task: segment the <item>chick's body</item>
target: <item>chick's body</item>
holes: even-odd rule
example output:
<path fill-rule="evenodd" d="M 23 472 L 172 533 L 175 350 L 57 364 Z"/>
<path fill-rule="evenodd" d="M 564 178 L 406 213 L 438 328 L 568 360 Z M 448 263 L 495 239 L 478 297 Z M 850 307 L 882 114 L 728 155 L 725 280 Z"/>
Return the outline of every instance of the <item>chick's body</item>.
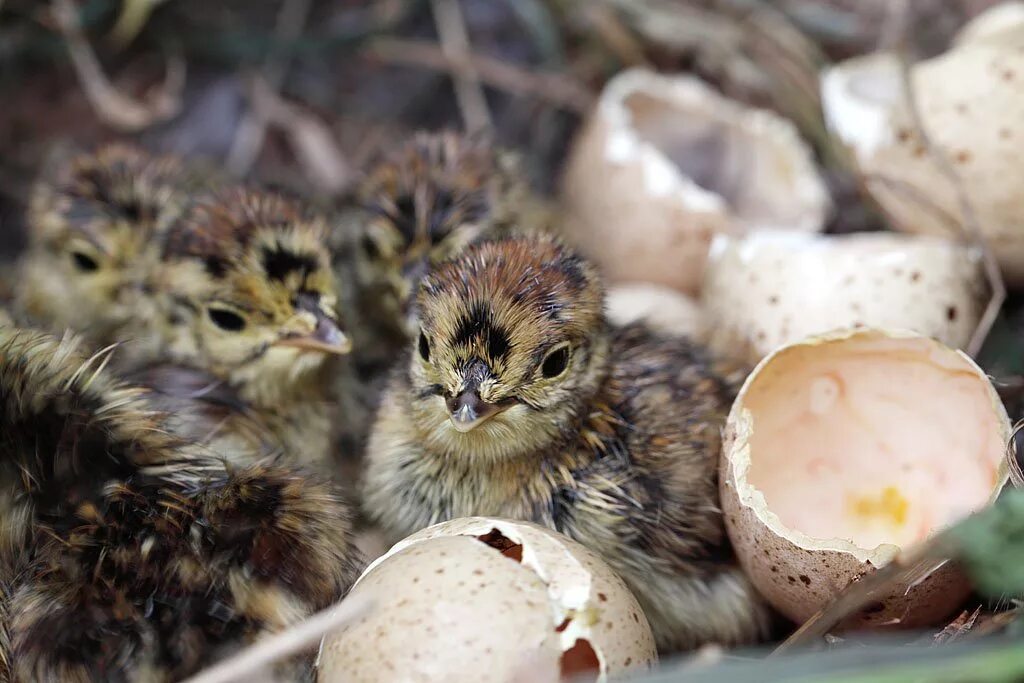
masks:
<path fill-rule="evenodd" d="M 0 449 L 0 570 L 2 631 L 0 661 L 8 663 L 16 681 L 166 681 L 179 679 L 269 631 L 280 629 L 340 598 L 354 577 L 355 561 L 349 538 L 348 509 L 329 486 L 287 467 L 262 466 L 228 469 L 204 448 L 171 435 L 141 390 L 113 380 L 101 357 L 83 354 L 77 338 L 58 340 L 38 332 L 0 327 L 0 430 L 4 435 Z"/>
<path fill-rule="evenodd" d="M 348 341 L 337 323 L 337 295 L 327 246 L 328 228 L 326 221 L 279 195 L 241 188 L 230 188 L 197 203 L 167 234 L 160 267 L 147 282 L 155 302 L 153 315 L 139 320 L 130 352 L 134 355 L 130 377 L 153 390 L 155 404 L 176 416 L 171 425 L 178 433 L 203 442 L 230 459 L 248 462 L 269 454 L 283 454 L 290 460 L 321 464 L 329 453 L 328 355 L 348 352 Z"/>
<path fill-rule="evenodd" d="M 15 293 L 17 312 L 37 325 L 58 332 L 70 329 L 78 331 L 94 345 L 112 343 L 124 325 L 148 303 L 138 284 L 158 262 L 160 236 L 180 217 L 199 178 L 173 157 L 150 155 L 135 147 L 122 144 L 108 144 L 88 153 L 55 154 L 37 181 L 31 195 L 26 218 L 30 243 L 22 261 L 21 276 Z"/>
<path fill-rule="evenodd" d="M 741 643 L 756 640 L 766 627 L 766 611 L 731 559 L 717 503 L 716 471 L 720 434 L 731 396 L 730 386 L 703 351 L 683 339 L 658 338 L 640 326 L 609 330 L 602 314 L 603 294 L 591 267 L 550 239 L 520 239 L 476 246 L 426 279 L 419 298 L 423 330 L 406 368 L 396 373 L 385 396 L 369 445 L 364 497 L 369 513 L 399 536 L 439 521 L 467 515 L 503 516 L 546 524 L 600 553 L 628 582 L 647 612 L 660 646 L 669 651 L 708 642 Z"/>

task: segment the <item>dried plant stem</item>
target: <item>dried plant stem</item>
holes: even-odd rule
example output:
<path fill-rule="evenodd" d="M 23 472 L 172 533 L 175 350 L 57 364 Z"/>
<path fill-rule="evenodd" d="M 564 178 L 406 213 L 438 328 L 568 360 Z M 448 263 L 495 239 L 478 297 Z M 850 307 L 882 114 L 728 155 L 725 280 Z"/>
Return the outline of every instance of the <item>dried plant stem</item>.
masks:
<path fill-rule="evenodd" d="M 483 89 L 480 80 L 472 61 L 468 61 L 465 68 L 453 73 L 455 92 L 467 131 L 473 133 L 492 129 L 493 125 Z M 471 50 L 468 34 L 459 4 L 459 0 L 431 0 L 433 16 L 443 53 L 451 59 L 464 60 Z"/>
<path fill-rule="evenodd" d="M 243 176 L 251 169 L 263 147 L 269 122 L 254 106 L 245 116 L 240 123 L 225 163 L 228 170 L 236 176 Z M 312 0 L 283 0 L 277 18 L 274 35 L 276 45 L 280 46 L 294 42 L 300 37 L 305 26 L 312 4 Z M 290 62 L 275 50 L 268 58 L 262 69 L 263 82 L 275 92 L 280 89 Z"/>
<path fill-rule="evenodd" d="M 225 683 L 244 680 L 258 674 L 273 663 L 316 646 L 325 635 L 360 618 L 369 612 L 373 606 L 370 600 L 357 595 L 347 598 L 343 601 L 314 615 L 287 630 L 264 639 L 234 656 L 188 679 L 182 683 Z"/>
<path fill-rule="evenodd" d="M 364 54 L 373 59 L 388 63 L 454 73 L 461 72 L 468 68 L 474 69 L 481 81 L 491 86 L 519 96 L 534 97 L 561 108 L 580 113 L 586 112 L 595 99 L 593 93 L 572 79 L 560 74 L 549 74 L 529 72 L 498 59 L 476 54 L 468 54 L 457 57 L 448 56 L 435 44 L 429 42 L 403 39 L 382 38 L 374 41 L 369 45 Z"/>
<path fill-rule="evenodd" d="M 110 81 L 104 72 L 96 55 L 81 29 L 78 10 L 71 0 L 51 0 L 52 15 L 67 47 L 72 64 L 87 99 L 100 120 L 111 127 L 124 132 L 135 132 L 154 124 L 170 119 L 180 111 L 182 94 L 185 82 L 185 63 L 179 59 L 172 59 L 169 63 L 165 81 L 148 102 L 140 102 L 120 92 Z"/>

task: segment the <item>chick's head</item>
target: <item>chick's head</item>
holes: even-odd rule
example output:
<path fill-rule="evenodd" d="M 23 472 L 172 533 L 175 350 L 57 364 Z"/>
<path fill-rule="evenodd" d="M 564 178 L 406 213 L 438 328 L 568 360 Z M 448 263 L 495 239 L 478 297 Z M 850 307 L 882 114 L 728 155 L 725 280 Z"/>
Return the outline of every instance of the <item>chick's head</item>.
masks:
<path fill-rule="evenodd" d="M 165 315 L 162 320 L 164 344 L 170 357 L 208 371 L 255 394 L 250 398 L 271 400 L 276 390 L 283 390 L 309 371 L 319 368 L 328 355 L 346 353 L 350 345 L 338 322 L 336 289 L 327 246 L 328 224 L 323 218 L 306 212 L 301 206 L 278 195 L 234 187 L 204 201 L 198 202 L 168 236 L 158 289 L 166 293 Z"/>
<path fill-rule="evenodd" d="M 370 217 L 363 225 L 357 248 L 356 268 L 361 287 L 371 294 L 375 306 L 396 323 L 397 331 L 413 338 L 418 330 L 414 308 L 415 296 L 419 282 L 432 267 L 457 255 L 470 244 L 485 238 L 497 237 L 505 228 L 505 211 L 508 204 L 514 204 L 523 189 L 515 158 L 478 140 L 447 133 L 419 134 L 372 170 L 360 189 L 360 198 Z"/>
<path fill-rule="evenodd" d="M 154 236 L 167 229 L 181 214 L 186 198 L 182 183 L 185 172 L 177 159 L 151 156 L 141 150 L 122 144 L 109 144 L 91 153 L 57 154 L 48 163 L 31 194 L 27 215 L 29 240 L 19 298 L 22 309 L 41 324 L 57 329 L 73 328 L 102 339 L 133 315 L 140 296 L 138 285 L 142 273 L 153 266 L 158 258 Z"/>
<path fill-rule="evenodd" d="M 413 388 L 413 417 L 428 444 L 450 451 L 503 457 L 536 450 L 572 426 L 595 394 L 607 370 L 608 339 L 603 314 L 603 290 L 593 267 L 551 237 L 522 238 L 473 246 L 455 260 L 439 267 L 423 281 L 418 299 L 422 325 L 411 361 L 410 376 Z"/>

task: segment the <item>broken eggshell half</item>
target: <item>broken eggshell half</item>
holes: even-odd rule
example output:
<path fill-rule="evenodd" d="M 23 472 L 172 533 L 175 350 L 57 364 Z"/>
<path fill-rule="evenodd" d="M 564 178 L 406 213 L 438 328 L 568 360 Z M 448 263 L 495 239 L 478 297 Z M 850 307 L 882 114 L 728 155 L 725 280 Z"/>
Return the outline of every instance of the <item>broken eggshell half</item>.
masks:
<path fill-rule="evenodd" d="M 913 65 L 909 71 L 922 124 L 932 145 L 950 165 L 969 201 L 980 232 L 988 239 L 1009 285 L 1024 285 L 1024 193 L 1018 180 L 1024 176 L 1024 154 L 1020 154 L 1024 131 L 1024 34 L 1018 16 L 981 14 L 951 51 Z M 822 106 L 830 129 L 852 152 L 868 192 L 885 211 L 894 227 L 902 231 L 955 238 L 968 236 L 958 189 L 920 134 L 904 95 L 899 59 L 891 53 L 880 53 L 847 61 L 824 71 L 821 81 Z"/>
<path fill-rule="evenodd" d="M 828 235 L 766 231 L 741 237 L 718 237 L 713 245 L 702 294 L 710 345 L 717 353 L 743 359 L 752 364 L 780 346 L 835 329 L 861 327 L 908 329 L 938 340 L 956 349 L 967 346 L 987 303 L 989 292 L 980 249 L 936 237 L 881 232 Z"/>
<path fill-rule="evenodd" d="M 697 78 L 633 69 L 616 76 L 609 82 L 570 154 L 562 184 L 565 236 L 601 267 L 611 282 L 650 282 L 697 294 L 712 237 L 720 233 L 740 233 L 763 228 L 820 231 L 830 207 L 827 191 L 817 172 L 809 147 L 801 140 L 793 123 L 770 112 L 750 108 L 722 96 Z"/>
<path fill-rule="evenodd" d="M 850 582 L 890 562 L 904 550 L 991 503 L 1008 480 L 1003 452 L 1011 431 L 1007 414 L 987 377 L 966 355 L 913 333 L 864 329 L 833 332 L 784 347 L 763 360 L 745 382 L 728 416 L 720 472 L 721 498 L 727 529 L 744 571 L 770 603 L 795 622 L 802 623 L 836 597 Z M 899 589 L 880 598 L 846 627 L 921 627 L 938 623 L 958 607 L 970 590 L 966 579 L 950 562 L 906 591 Z"/>
<path fill-rule="evenodd" d="M 589 550 L 559 534 L 533 524 L 473 516 L 434 525 L 403 540 L 367 568 L 351 592 L 371 596 L 377 606 L 371 614 L 327 637 L 321 647 L 318 678 L 320 682 L 406 680 L 429 681 L 478 681 L 549 680 L 580 675 L 580 680 L 603 681 L 626 670 L 650 668 L 657 660 L 652 631 L 638 603 L 617 575 Z"/>
<path fill-rule="evenodd" d="M 606 294 L 606 312 L 609 321 L 618 326 L 641 323 L 658 333 L 671 336 L 683 336 L 701 341 L 705 336 L 706 329 L 703 311 L 694 299 L 674 289 L 650 283 L 624 283 L 609 287 Z"/>

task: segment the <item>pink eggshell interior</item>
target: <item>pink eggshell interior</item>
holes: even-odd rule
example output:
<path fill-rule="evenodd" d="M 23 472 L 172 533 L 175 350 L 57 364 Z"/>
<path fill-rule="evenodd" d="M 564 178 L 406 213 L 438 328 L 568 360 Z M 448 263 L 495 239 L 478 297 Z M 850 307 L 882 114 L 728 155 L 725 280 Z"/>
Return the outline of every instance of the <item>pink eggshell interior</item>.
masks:
<path fill-rule="evenodd" d="M 746 481 L 763 493 L 768 507 L 787 527 L 817 539 L 844 539 L 865 550 L 884 544 L 909 546 L 987 504 L 998 484 L 1004 451 L 1003 428 L 988 386 L 966 359 L 930 341 L 915 338 L 899 339 L 877 336 L 859 336 L 836 342 L 797 346 L 776 356 L 752 382 L 744 402 L 752 414 L 751 465 Z"/>

